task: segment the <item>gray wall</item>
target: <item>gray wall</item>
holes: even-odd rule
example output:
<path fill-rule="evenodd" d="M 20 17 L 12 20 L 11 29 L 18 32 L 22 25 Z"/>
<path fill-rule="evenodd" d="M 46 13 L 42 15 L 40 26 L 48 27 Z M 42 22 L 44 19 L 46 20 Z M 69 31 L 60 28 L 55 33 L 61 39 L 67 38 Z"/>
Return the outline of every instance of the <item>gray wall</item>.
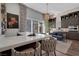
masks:
<path fill-rule="evenodd" d="M 32 9 L 27 7 L 27 18 L 31 18 L 39 20 L 37 19 L 42 20 L 43 20 L 43 18 L 42 13 L 36 11 Z"/>

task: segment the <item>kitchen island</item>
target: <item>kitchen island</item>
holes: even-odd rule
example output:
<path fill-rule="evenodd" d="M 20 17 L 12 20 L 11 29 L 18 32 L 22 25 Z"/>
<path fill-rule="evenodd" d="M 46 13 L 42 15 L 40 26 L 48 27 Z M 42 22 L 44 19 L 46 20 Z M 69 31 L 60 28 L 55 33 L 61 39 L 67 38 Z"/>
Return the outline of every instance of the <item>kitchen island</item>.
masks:
<path fill-rule="evenodd" d="M 39 41 L 45 38 L 46 36 L 42 34 L 40 35 L 33 36 L 29 36 L 23 35 L 25 36 L 20 36 L 8 37 L 0 37 L 0 52 L 8 50 L 14 48 L 19 47 L 25 45 L 31 44 L 31 43 Z"/>
<path fill-rule="evenodd" d="M 67 39 L 75 40 L 79 40 L 79 32 L 77 31 L 73 31 L 65 33 L 67 34 Z"/>

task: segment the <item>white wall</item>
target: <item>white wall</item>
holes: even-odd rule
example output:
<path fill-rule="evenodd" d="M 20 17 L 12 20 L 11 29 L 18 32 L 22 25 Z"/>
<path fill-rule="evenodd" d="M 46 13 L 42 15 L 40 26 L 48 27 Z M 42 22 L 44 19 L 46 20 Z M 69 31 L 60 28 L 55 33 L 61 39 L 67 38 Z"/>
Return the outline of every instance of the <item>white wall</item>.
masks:
<path fill-rule="evenodd" d="M 19 15 L 19 5 L 16 3 L 6 3 L 6 10 L 7 12 Z"/>
<path fill-rule="evenodd" d="M 20 14 L 19 11 L 20 13 L 19 6 L 17 3 L 6 3 L 6 12 L 18 15 L 20 15 Z M 13 34 L 17 33 L 19 29 L 7 29 L 6 35 L 8 35 L 8 31 L 11 35 L 11 32 Z"/>
<path fill-rule="evenodd" d="M 43 18 L 42 13 L 36 11 L 32 9 L 27 7 L 27 18 L 32 18 L 42 20 Z"/>
<path fill-rule="evenodd" d="M 56 28 L 57 30 L 60 26 L 61 28 L 61 19 L 60 15 L 57 15 L 56 18 Z"/>
<path fill-rule="evenodd" d="M 60 16 L 65 15 L 72 12 L 79 11 L 79 7 L 78 7 L 71 9 L 63 12 L 59 14 L 62 15 Z"/>

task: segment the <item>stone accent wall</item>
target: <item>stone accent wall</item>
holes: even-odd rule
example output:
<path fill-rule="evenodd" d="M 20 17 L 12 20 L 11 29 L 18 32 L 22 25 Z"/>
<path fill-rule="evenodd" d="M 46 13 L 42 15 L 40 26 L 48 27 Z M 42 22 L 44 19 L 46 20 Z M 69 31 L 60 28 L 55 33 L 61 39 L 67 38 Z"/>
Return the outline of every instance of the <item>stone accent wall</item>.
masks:
<path fill-rule="evenodd" d="M 19 4 L 20 8 L 20 31 L 22 32 L 26 31 L 26 6 L 21 4 Z"/>

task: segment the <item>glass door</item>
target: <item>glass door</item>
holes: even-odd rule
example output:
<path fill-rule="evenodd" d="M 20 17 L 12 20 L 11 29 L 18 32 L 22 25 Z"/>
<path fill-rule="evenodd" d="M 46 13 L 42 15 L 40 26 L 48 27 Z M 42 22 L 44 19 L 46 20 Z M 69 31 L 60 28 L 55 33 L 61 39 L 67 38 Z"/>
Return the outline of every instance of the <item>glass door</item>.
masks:
<path fill-rule="evenodd" d="M 38 33 L 38 21 L 33 21 L 33 33 Z"/>
<path fill-rule="evenodd" d="M 39 33 L 43 33 L 43 24 L 41 23 L 39 23 Z"/>

